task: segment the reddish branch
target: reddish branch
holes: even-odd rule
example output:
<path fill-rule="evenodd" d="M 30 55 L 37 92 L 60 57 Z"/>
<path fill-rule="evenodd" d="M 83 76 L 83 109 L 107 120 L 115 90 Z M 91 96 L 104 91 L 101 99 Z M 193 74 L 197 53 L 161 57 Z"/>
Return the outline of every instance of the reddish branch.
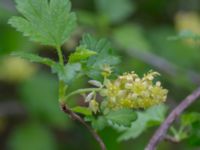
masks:
<path fill-rule="evenodd" d="M 62 111 L 69 115 L 72 119 L 78 121 L 84 125 L 91 133 L 95 139 L 99 144 L 101 148 L 101 150 L 106 150 L 106 149 L 105 145 L 103 141 L 94 129 L 91 128 L 80 116 L 75 113 L 65 104 L 61 104 L 61 107 Z"/>
<path fill-rule="evenodd" d="M 164 138 L 168 129 L 175 119 L 178 118 L 181 113 L 194 102 L 200 97 L 200 87 L 188 96 L 174 109 L 172 111 L 168 116 L 166 120 L 163 123 L 157 130 L 149 142 L 146 148 L 144 149 L 147 150 L 155 150 L 160 141 Z"/>

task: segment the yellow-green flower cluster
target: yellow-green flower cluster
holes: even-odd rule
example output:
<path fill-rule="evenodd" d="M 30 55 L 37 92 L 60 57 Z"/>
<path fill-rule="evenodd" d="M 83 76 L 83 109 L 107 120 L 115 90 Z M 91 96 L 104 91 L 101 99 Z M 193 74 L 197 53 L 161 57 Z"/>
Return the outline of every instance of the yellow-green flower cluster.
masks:
<path fill-rule="evenodd" d="M 158 80 L 154 85 L 153 81 L 155 77 L 155 76 L 159 75 L 159 73 L 151 71 L 150 71 L 141 78 L 135 73 L 133 72 L 129 73 L 125 73 L 121 76 L 119 76 L 116 80 L 112 81 L 111 81 L 107 79 L 104 84 L 105 84 L 105 89 L 103 93 L 102 92 L 103 96 L 107 97 L 106 104 L 107 107 L 111 109 L 128 108 L 133 108 L 137 109 L 138 108 L 147 108 L 151 106 L 159 104 L 165 101 L 167 96 L 168 91 L 167 90 L 162 88 L 161 84 Z"/>

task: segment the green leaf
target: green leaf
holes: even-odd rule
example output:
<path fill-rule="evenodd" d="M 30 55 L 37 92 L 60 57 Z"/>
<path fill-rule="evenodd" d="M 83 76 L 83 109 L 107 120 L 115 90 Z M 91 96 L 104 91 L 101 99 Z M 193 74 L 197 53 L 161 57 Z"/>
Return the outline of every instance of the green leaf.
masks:
<path fill-rule="evenodd" d="M 16 52 L 12 53 L 12 56 L 15 56 L 20 57 L 24 59 L 26 59 L 32 62 L 35 62 L 43 64 L 50 66 L 54 65 L 56 63 L 54 61 L 48 58 L 44 58 L 39 56 L 35 54 L 28 53 L 22 52 Z"/>
<path fill-rule="evenodd" d="M 71 6 L 70 1 L 68 0 L 36 0 L 38 1 L 32 0 L 15 0 L 17 4 L 17 9 L 22 15 L 22 17 L 12 17 L 9 21 L 9 23 L 19 31 L 23 33 L 25 37 L 26 36 L 30 37 L 31 40 L 46 45 L 57 47 L 61 45 L 68 39 L 76 24 L 76 18 L 75 14 L 70 12 Z"/>
<path fill-rule="evenodd" d="M 181 116 L 181 125 L 186 126 L 190 125 L 195 122 L 198 121 L 200 121 L 200 113 L 194 112 L 189 112 L 191 113 L 186 113 Z"/>
<path fill-rule="evenodd" d="M 91 122 L 95 120 L 95 118 L 92 114 L 92 116 L 86 116 L 84 117 L 84 121 L 89 122 Z"/>
<path fill-rule="evenodd" d="M 52 66 L 52 71 L 53 73 L 57 73 L 59 78 L 59 80 L 61 80 L 68 84 L 69 84 L 76 78 L 78 74 L 81 70 L 81 64 L 79 63 L 73 63 L 71 64 L 69 63 L 64 66 L 64 67 L 59 64 L 56 64 Z"/>
<path fill-rule="evenodd" d="M 76 51 L 70 55 L 69 59 L 69 63 L 73 63 L 78 62 L 82 60 L 84 60 L 92 56 L 98 54 L 96 52 L 89 50 L 83 47 L 77 47 Z"/>
<path fill-rule="evenodd" d="M 95 128 L 95 129 L 100 131 L 101 130 L 102 130 L 108 125 L 107 120 L 104 116 L 100 116 L 96 119 L 92 120 L 92 127 Z"/>
<path fill-rule="evenodd" d="M 130 128 L 122 128 L 124 129 L 120 132 L 123 132 L 121 136 L 118 139 L 118 141 L 127 140 L 131 138 L 133 139 L 137 137 L 148 128 L 154 126 L 156 126 L 161 123 L 164 119 L 165 113 L 166 113 L 166 109 L 165 105 L 159 105 L 150 108 L 143 112 L 137 112 L 137 120 L 134 122 L 132 124 Z M 154 121 L 154 125 L 153 123 Z"/>
<path fill-rule="evenodd" d="M 95 67 L 100 67 L 105 64 L 114 65 L 118 64 L 119 62 L 119 58 L 113 54 L 113 50 L 112 50 L 110 42 L 107 41 L 109 40 L 104 39 L 96 40 L 95 38 L 88 34 L 87 34 L 83 36 L 81 43 L 81 45 L 85 46 L 88 49 L 96 52 L 97 54 L 89 59 L 88 64 L 89 65 L 91 65 Z"/>
<path fill-rule="evenodd" d="M 84 35 L 81 42 L 81 46 L 85 47 L 90 50 L 94 51 L 98 54 L 97 55 L 91 56 L 88 60 L 85 67 L 84 68 L 85 73 L 90 77 L 94 79 L 99 79 L 101 76 L 101 70 L 103 66 L 103 65 L 107 64 L 112 66 L 113 65 L 117 65 L 120 61 L 120 59 L 118 57 L 114 55 L 113 51 L 109 42 L 105 39 L 96 40 L 95 38 L 88 34 L 87 34 L 85 35 Z"/>
<path fill-rule="evenodd" d="M 200 121 L 196 121 L 198 122 L 195 122 L 192 124 L 190 134 L 188 139 L 187 140 L 188 143 L 192 146 L 198 146 L 199 148 L 200 144 Z"/>
<path fill-rule="evenodd" d="M 167 107 L 163 104 L 159 104 L 161 105 L 157 105 L 152 107 L 148 109 L 147 109 L 145 113 L 146 113 L 145 116 L 147 120 L 147 127 L 157 126 L 159 125 L 164 121 L 166 112 L 167 112 Z"/>
<path fill-rule="evenodd" d="M 186 113 L 181 116 L 181 127 L 188 129 L 184 132 L 186 135 L 186 136 L 182 138 L 186 138 L 186 139 L 189 144 L 189 145 L 194 146 L 200 146 L 200 113 L 196 112 L 189 112 L 191 113 Z"/>
<path fill-rule="evenodd" d="M 71 111 L 75 111 L 74 112 L 82 114 L 87 116 L 91 116 L 92 114 L 91 110 L 89 108 L 85 107 L 78 106 L 71 109 L 73 110 Z"/>
<path fill-rule="evenodd" d="M 116 124 L 124 126 L 130 126 L 132 122 L 136 120 L 137 119 L 137 115 L 133 110 L 127 109 L 119 109 L 121 110 L 113 111 L 110 112 L 105 116 L 107 120 L 114 124 Z"/>
<path fill-rule="evenodd" d="M 73 82 L 72 81 L 77 75 L 77 73 L 81 71 L 81 65 L 79 63 L 75 63 L 73 64 L 66 64 L 64 69 L 64 73 L 62 77 L 61 75 L 61 79 L 62 79 L 67 83 Z"/>
<path fill-rule="evenodd" d="M 137 120 L 134 122 L 132 124 L 130 128 L 127 128 L 122 130 L 123 132 L 118 139 L 118 141 L 122 141 L 127 140 L 131 138 L 133 139 L 138 137 L 138 136 L 142 134 L 143 131 L 145 131 L 146 127 L 147 120 L 143 114 L 143 113 L 138 112 L 137 115 Z M 117 130 L 121 131 L 120 130 L 120 129 L 117 128 Z"/>
<path fill-rule="evenodd" d="M 8 19 L 4 20 L 6 21 L 5 23 L 3 20 L 0 19 L 0 22 L 2 21 L 4 22 L 1 23 L 0 24 L 0 33 L 1 37 L 0 48 L 0 57 L 5 55 L 9 55 L 11 52 L 19 50 L 22 51 L 22 50 L 33 49 L 33 43 L 30 42 L 25 38 L 18 32 L 14 29 L 9 26 L 8 26 L 6 22 L 7 22 Z M 9 16 L 10 18 L 10 15 Z"/>

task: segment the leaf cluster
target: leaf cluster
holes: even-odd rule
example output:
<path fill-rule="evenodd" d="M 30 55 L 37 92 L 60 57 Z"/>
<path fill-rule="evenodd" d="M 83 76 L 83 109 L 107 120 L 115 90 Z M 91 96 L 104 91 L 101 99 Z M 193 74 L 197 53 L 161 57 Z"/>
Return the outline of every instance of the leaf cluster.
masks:
<path fill-rule="evenodd" d="M 110 66 L 111 68 L 118 64 L 121 60 L 114 53 L 110 43 L 105 39 L 97 39 L 88 34 L 83 35 L 82 39 L 78 47 L 70 55 L 66 64 L 62 63 L 62 55 L 60 48 L 70 36 L 76 25 L 76 16 L 71 10 L 71 4 L 69 0 L 16 0 L 17 9 L 22 16 L 18 17 L 16 16 L 11 18 L 8 23 L 33 41 L 38 42 L 42 44 L 51 46 L 57 49 L 58 54 L 60 61 L 59 63 L 47 58 L 42 57 L 35 54 L 25 53 L 14 53 L 13 55 L 49 66 L 51 68 L 52 72 L 57 74 L 59 80 L 67 86 L 73 83 L 75 79 L 84 75 L 92 79 L 99 81 L 103 79 L 102 72 L 104 65 Z M 123 132 L 119 139 L 121 140 L 138 137 L 146 128 L 160 124 L 164 118 L 165 108 L 164 106 L 159 106 L 149 109 L 144 112 L 136 111 L 132 109 L 123 108 L 107 112 L 101 111 L 98 115 L 94 115 L 89 108 L 79 106 L 72 108 L 72 111 L 81 114 L 85 116 L 85 121 L 90 121 L 92 125 L 95 129 L 100 130 L 108 126 L 110 126 L 122 132 Z M 119 4 L 124 2 L 120 0 Z"/>

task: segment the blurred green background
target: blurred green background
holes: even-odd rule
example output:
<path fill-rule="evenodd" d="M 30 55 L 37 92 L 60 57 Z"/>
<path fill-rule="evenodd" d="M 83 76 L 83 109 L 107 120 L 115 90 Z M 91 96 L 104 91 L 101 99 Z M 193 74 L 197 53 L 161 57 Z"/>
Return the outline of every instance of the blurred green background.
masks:
<path fill-rule="evenodd" d="M 79 26 L 74 33 L 72 38 L 62 47 L 67 62 L 68 54 L 72 52 L 79 41 L 83 33 L 88 32 L 94 34 L 98 37 L 106 37 L 110 39 L 118 54 L 121 58 L 121 63 L 118 69 L 122 72 L 135 70 L 140 76 L 151 69 L 158 71 L 163 75 L 160 78 L 164 87 L 169 90 L 167 104 L 170 110 L 176 106 L 180 101 L 197 87 L 200 83 L 200 43 L 198 38 L 191 38 L 190 33 L 200 35 L 200 0 L 98 0 L 72 0 L 73 10 L 77 13 Z M 50 47 L 45 47 L 38 44 L 30 42 L 7 24 L 8 19 L 16 13 L 14 1 L 9 0 L 1 0 L 0 3 L 0 150 L 80 150 L 84 149 L 89 150 L 96 150 L 100 148 L 87 130 L 76 122 L 72 121 L 64 114 L 60 111 L 57 99 L 57 79 L 46 66 L 30 63 L 21 59 L 9 56 L 12 51 L 25 51 L 36 52 L 43 56 L 57 60 L 56 51 Z M 141 135 L 136 139 L 132 139 L 118 143 L 116 139 L 120 134 L 109 127 L 99 133 L 105 142 L 109 150 L 143 150 L 156 128 L 149 128 Z M 186 140 L 184 140 L 178 144 L 163 142 L 159 145 L 159 150 L 173 150 L 177 149 L 186 150 L 195 150 L 199 149 Z M 87 86 L 87 78 L 81 78 L 74 83 L 70 89 L 71 91 L 78 88 Z M 198 101 L 186 111 L 191 112 L 195 111 L 200 113 L 200 101 Z M 182 32 L 182 37 L 187 37 L 174 40 L 170 38 L 177 35 Z M 197 136 L 197 145 L 200 145 L 200 130 Z M 83 102 L 81 98 L 77 98 L 79 103 Z M 200 124 L 197 128 L 200 128 Z"/>

